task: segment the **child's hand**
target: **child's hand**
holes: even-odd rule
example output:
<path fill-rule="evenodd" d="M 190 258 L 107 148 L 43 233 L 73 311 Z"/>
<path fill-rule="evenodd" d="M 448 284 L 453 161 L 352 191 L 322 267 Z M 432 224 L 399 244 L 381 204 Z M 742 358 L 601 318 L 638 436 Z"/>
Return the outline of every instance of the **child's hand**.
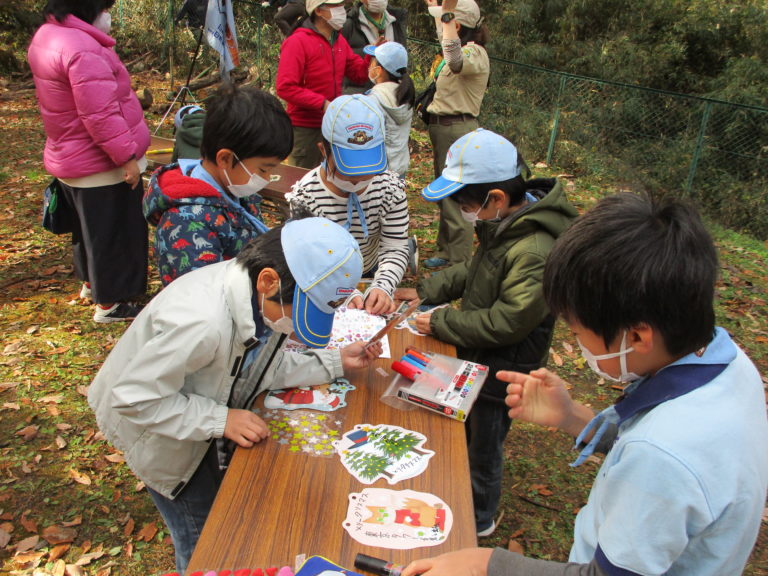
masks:
<path fill-rule="evenodd" d="M 385 315 L 390 313 L 395 310 L 395 305 L 394 301 L 385 291 L 378 288 L 373 288 L 369 291 L 365 301 L 365 309 L 368 313 L 376 315 Z"/>
<path fill-rule="evenodd" d="M 342 366 L 345 371 L 366 368 L 383 353 L 383 346 L 381 340 L 366 348 L 366 342 L 355 342 L 345 347 L 340 350 L 341 354 Z"/>
<path fill-rule="evenodd" d="M 432 576 L 486 576 L 488 564 L 493 550 L 489 548 L 468 548 L 447 553 L 434 557 L 413 561 L 402 571 L 401 576 L 416 576 L 421 574 Z"/>
<path fill-rule="evenodd" d="M 432 334 L 430 323 L 431 319 L 432 311 L 426 313 L 420 314 L 416 317 L 416 327 L 419 332 L 423 334 Z"/>
<path fill-rule="evenodd" d="M 418 298 L 418 294 L 416 288 L 397 288 L 394 293 L 394 299 L 401 301 L 408 301 L 410 302 Z"/>
<path fill-rule="evenodd" d="M 346 304 L 347 308 L 352 309 L 363 309 L 364 305 L 363 299 L 361 295 L 357 295 L 350 299 Z"/>
<path fill-rule="evenodd" d="M 533 371 L 528 375 L 518 372 L 500 371 L 496 374 L 498 379 L 508 383 L 505 403 L 510 407 L 509 416 L 514 419 L 518 419 L 546 426 L 552 426 L 576 436 L 592 417 L 592 411 L 573 401 L 568 391 L 566 382 L 547 369 L 542 368 Z"/>
<path fill-rule="evenodd" d="M 239 409 L 229 409 L 227 415 L 224 433 L 224 437 L 234 442 L 238 445 L 245 448 L 250 448 L 255 444 L 267 438 L 269 431 L 265 422 L 253 413 L 247 410 Z"/>

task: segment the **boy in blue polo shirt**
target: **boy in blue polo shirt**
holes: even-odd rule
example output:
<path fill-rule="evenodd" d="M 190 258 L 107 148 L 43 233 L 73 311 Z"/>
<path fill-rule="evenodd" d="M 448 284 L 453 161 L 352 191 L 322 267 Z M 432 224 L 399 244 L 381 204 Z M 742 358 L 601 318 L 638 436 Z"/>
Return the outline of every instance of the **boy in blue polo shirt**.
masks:
<path fill-rule="evenodd" d="M 718 267 L 715 246 L 695 210 L 677 201 L 654 201 L 628 192 L 608 197 L 583 216 L 560 238 L 551 253 L 544 274 L 544 293 L 552 312 L 561 316 L 573 333 L 589 366 L 600 376 L 628 384 L 618 402 L 595 417 L 591 409 L 570 399 L 565 382 L 544 368 L 527 373 L 501 372 L 497 377 L 509 383 L 507 401 L 510 417 L 559 428 L 577 437 L 578 465 L 596 450 L 607 453 L 585 507 L 578 513 L 569 564 L 537 560 L 499 549 L 467 549 L 411 563 L 402 576 L 472 574 L 477 576 L 652 575 L 723 576 L 741 574 L 757 537 L 768 486 L 768 425 L 762 381 L 754 365 L 723 329 L 715 326 L 713 300 Z"/>

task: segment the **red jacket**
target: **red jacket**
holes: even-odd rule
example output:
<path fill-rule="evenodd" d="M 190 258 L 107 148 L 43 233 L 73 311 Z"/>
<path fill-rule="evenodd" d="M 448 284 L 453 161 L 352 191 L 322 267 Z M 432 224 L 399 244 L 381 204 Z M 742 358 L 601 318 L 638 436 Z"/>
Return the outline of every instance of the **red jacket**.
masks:
<path fill-rule="evenodd" d="M 344 37 L 337 33 L 332 46 L 326 38 L 320 34 L 308 23 L 294 31 L 282 44 L 276 82 L 277 95 L 287 102 L 287 112 L 294 126 L 316 128 L 321 127 L 323 114 L 323 105 L 326 100 L 331 101 L 341 95 L 342 80 L 345 76 L 356 84 L 365 84 L 368 79 L 367 71 L 370 57 L 362 58 L 354 53 Z"/>

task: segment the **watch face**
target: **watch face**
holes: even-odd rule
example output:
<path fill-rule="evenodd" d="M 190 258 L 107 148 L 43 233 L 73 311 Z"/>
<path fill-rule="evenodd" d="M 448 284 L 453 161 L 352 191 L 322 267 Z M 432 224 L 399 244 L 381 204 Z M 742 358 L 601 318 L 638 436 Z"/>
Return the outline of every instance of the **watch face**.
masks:
<path fill-rule="evenodd" d="M 448 13 L 443 13 L 441 17 L 441 21 L 444 23 L 448 23 L 454 20 L 455 16 L 453 13 L 447 12 Z"/>

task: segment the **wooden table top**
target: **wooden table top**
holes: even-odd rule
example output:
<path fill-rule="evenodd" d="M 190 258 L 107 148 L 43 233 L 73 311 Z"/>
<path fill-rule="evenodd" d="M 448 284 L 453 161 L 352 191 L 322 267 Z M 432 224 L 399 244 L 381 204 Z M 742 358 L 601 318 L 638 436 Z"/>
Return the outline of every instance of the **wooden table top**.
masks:
<path fill-rule="evenodd" d="M 435 451 L 426 470 L 419 476 L 391 485 L 381 478 L 369 486 L 360 482 L 346 470 L 337 455 L 326 457 L 290 452 L 287 446 L 269 440 L 250 449 L 237 449 L 189 565 L 187 572 L 292 565 L 297 554 L 321 555 L 351 570 L 358 551 L 404 565 L 415 559 L 477 545 L 474 521 L 464 424 L 420 408 L 409 411 L 397 410 L 378 400 L 395 375 L 390 366 L 392 360 L 399 359 L 407 345 L 455 357 L 455 348 L 430 337 L 418 337 L 405 330 L 393 330 L 389 335 L 392 359 L 381 359 L 370 369 L 347 374 L 349 381 L 358 388 L 347 395 L 347 406 L 330 414 L 341 423 L 340 434 L 349 431 L 357 424 L 392 424 L 421 433 L 428 438 L 423 448 Z M 349 494 L 368 487 L 425 492 L 441 498 L 453 511 L 453 527 L 446 541 L 442 545 L 403 550 L 366 546 L 353 539 L 342 526 L 347 512 Z M 385 377 L 376 371 L 376 366 L 384 368 L 389 375 Z"/>

